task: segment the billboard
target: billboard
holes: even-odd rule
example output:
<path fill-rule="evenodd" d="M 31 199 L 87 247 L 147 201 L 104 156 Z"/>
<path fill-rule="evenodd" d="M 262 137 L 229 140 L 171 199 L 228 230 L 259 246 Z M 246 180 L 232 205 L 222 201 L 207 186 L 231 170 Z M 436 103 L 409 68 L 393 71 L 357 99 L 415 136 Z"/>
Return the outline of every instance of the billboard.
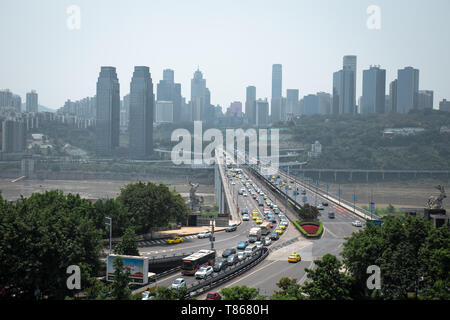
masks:
<path fill-rule="evenodd" d="M 117 257 L 121 257 L 124 263 L 124 268 L 129 268 L 130 272 L 130 284 L 148 284 L 148 259 L 144 257 L 137 256 L 117 255 L 112 254 L 107 257 L 107 264 L 106 281 L 114 281 L 114 272 L 115 272 L 113 264 L 114 261 Z"/>

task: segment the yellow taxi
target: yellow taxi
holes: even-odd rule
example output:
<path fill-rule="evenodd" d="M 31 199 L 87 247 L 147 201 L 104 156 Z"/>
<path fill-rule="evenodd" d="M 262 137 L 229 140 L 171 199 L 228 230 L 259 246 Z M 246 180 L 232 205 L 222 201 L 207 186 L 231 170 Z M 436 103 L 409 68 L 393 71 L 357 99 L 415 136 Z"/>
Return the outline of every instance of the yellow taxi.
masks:
<path fill-rule="evenodd" d="M 298 253 L 295 253 L 291 254 L 288 258 L 288 262 L 297 262 L 301 261 L 301 257 Z"/>
<path fill-rule="evenodd" d="M 282 182 L 281 186 L 285 186 L 287 184 L 284 182 Z"/>
<path fill-rule="evenodd" d="M 275 231 L 276 232 L 280 235 L 282 235 L 283 231 L 284 230 L 278 227 Z"/>
<path fill-rule="evenodd" d="M 287 189 L 292 190 L 292 186 L 288 186 L 290 187 Z"/>
<path fill-rule="evenodd" d="M 252 218 L 254 220 L 256 220 L 260 219 L 258 215 L 253 215 Z"/>
<path fill-rule="evenodd" d="M 283 230 L 285 230 L 286 226 L 283 224 L 279 224 L 278 227 L 279 228 Z"/>
<path fill-rule="evenodd" d="M 166 240 L 167 245 L 168 244 L 173 244 L 182 243 L 184 241 L 182 237 L 178 236 L 176 236 L 174 237 Z"/>
<path fill-rule="evenodd" d="M 262 222 L 263 222 L 261 218 L 259 218 L 256 220 L 256 224 L 262 224 Z"/>
<path fill-rule="evenodd" d="M 252 213 L 252 215 L 258 215 L 259 213 L 259 211 L 257 210 L 253 210 Z"/>

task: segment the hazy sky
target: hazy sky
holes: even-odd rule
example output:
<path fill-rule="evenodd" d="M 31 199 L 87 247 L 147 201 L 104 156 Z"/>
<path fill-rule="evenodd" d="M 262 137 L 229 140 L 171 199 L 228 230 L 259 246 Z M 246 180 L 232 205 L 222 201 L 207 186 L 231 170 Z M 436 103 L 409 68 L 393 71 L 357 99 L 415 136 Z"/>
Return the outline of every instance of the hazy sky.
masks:
<path fill-rule="evenodd" d="M 362 94 L 362 70 L 376 63 L 387 70 L 387 87 L 397 74 L 397 69 L 410 66 L 420 69 L 420 89 L 430 89 L 435 91 L 434 105 L 444 98 L 450 99 L 450 0 L 413 1 L 409 0 L 221 0 L 70 0 L 0 0 L 0 89 L 8 88 L 21 96 L 24 103 L 26 92 L 34 89 L 38 92 L 40 104 L 56 109 L 62 106 L 67 99 L 75 100 L 95 95 L 96 83 L 100 67 L 109 65 L 117 68 L 122 96 L 129 92 L 131 76 L 135 65 L 149 65 L 156 94 L 156 84 L 162 77 L 163 68 L 175 69 L 175 81 L 182 83 L 182 93 L 189 101 L 190 93 L 190 80 L 199 64 L 211 93 L 211 102 L 226 108 L 233 101 L 245 101 L 245 88 L 249 85 L 256 85 L 258 98 L 271 97 L 271 66 L 275 63 L 283 64 L 283 96 L 288 88 L 298 88 L 301 96 L 319 91 L 331 92 L 333 72 L 341 68 L 343 54 L 358 55 L 357 98 Z M 381 30 L 369 30 L 366 23 L 369 17 L 366 11 L 371 4 L 381 8 Z M 67 8 L 71 5 L 78 5 L 81 11 L 80 30 L 70 30 L 67 26 Z"/>

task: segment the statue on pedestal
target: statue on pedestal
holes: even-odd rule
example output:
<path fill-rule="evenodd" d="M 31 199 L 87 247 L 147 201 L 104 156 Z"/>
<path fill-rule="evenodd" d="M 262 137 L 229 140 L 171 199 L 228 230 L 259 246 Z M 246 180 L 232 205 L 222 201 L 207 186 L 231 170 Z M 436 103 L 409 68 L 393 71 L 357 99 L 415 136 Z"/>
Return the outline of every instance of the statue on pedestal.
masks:
<path fill-rule="evenodd" d="M 190 194 L 190 205 L 192 212 L 199 211 L 200 211 L 200 204 L 204 202 L 204 201 L 203 197 L 198 197 L 196 194 L 196 190 L 198 189 L 199 185 L 200 184 L 195 184 L 191 182 L 188 183 L 191 185 Z"/>
<path fill-rule="evenodd" d="M 427 205 L 428 209 L 442 209 L 443 207 L 442 202 L 446 197 L 444 186 L 439 185 L 434 188 L 438 189 L 441 192 L 439 196 L 432 196 L 428 198 Z"/>

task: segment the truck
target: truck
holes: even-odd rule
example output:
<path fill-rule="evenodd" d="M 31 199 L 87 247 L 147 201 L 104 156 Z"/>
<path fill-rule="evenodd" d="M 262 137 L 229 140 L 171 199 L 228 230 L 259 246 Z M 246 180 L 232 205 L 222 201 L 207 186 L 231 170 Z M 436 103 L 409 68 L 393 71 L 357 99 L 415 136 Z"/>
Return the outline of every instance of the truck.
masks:
<path fill-rule="evenodd" d="M 260 241 L 261 237 L 261 228 L 259 227 L 255 227 L 250 229 L 248 237 L 249 238 L 249 242 L 252 243 L 256 241 Z"/>
<path fill-rule="evenodd" d="M 266 235 L 270 233 L 270 224 L 269 222 L 265 222 L 260 225 L 261 235 L 265 236 Z"/>

